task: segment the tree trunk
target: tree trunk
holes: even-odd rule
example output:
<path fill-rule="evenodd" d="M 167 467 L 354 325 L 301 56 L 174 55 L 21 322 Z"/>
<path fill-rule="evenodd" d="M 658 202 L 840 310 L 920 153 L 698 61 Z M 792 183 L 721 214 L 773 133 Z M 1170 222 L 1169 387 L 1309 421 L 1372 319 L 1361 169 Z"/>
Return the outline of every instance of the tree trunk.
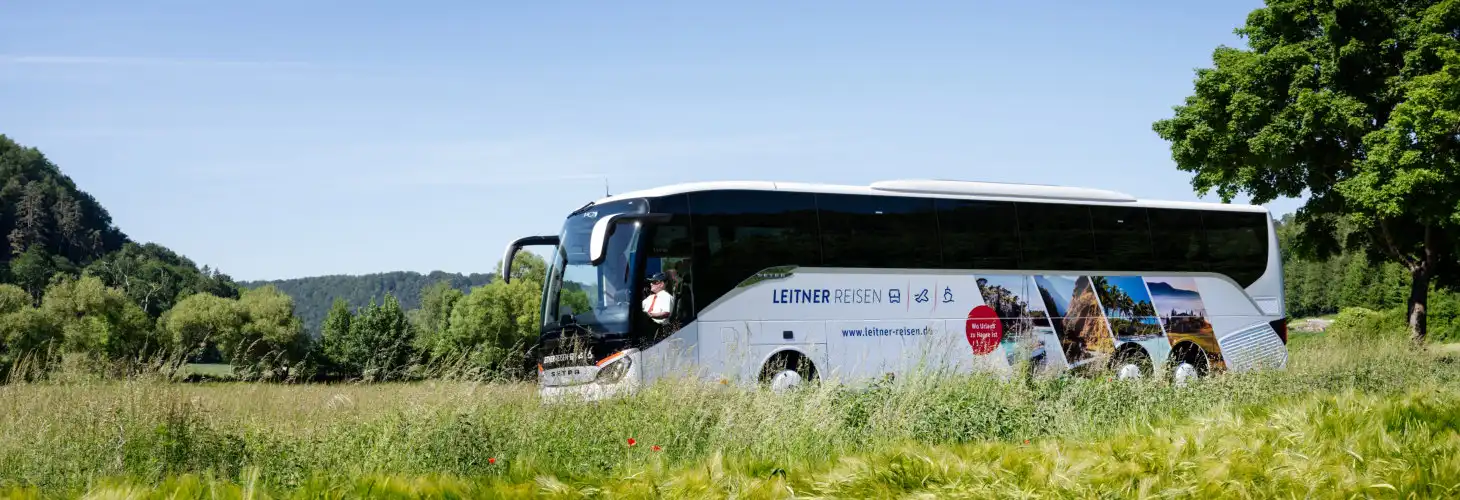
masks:
<path fill-rule="evenodd" d="M 1423 345 L 1427 334 L 1427 297 L 1431 275 L 1429 267 L 1422 264 L 1411 268 L 1412 279 L 1410 296 L 1407 311 L 1411 340 L 1414 345 L 1419 346 Z"/>

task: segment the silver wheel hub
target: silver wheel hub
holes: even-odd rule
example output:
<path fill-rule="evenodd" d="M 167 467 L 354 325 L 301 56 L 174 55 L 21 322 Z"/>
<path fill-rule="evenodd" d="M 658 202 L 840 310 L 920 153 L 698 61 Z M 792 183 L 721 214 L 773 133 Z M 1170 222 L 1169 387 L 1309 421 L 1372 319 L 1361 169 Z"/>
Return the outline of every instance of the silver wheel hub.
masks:
<path fill-rule="evenodd" d="M 772 391 L 780 393 L 800 385 L 803 380 L 800 374 L 792 370 L 782 370 L 774 375 L 771 379 L 770 384 Z"/>
<path fill-rule="evenodd" d="M 1183 362 L 1175 367 L 1173 374 L 1173 381 L 1179 386 L 1183 386 L 1190 382 L 1193 379 L 1197 378 L 1198 374 L 1194 365 Z"/>
<path fill-rule="evenodd" d="M 1137 365 L 1132 363 L 1128 363 L 1123 365 L 1118 369 L 1117 374 L 1118 379 L 1124 380 L 1131 379 L 1138 379 L 1142 377 L 1141 368 Z"/>

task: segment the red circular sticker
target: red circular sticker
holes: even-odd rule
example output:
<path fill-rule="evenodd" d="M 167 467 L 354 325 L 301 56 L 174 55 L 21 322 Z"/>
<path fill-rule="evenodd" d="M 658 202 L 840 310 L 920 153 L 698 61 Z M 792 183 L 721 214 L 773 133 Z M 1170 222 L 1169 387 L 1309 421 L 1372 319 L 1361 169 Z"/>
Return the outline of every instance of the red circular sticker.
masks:
<path fill-rule="evenodd" d="M 987 305 L 981 305 L 974 308 L 969 312 L 966 322 L 965 331 L 968 342 L 976 355 L 985 355 L 994 351 L 999 345 L 1002 335 L 1002 327 L 995 311 Z"/>

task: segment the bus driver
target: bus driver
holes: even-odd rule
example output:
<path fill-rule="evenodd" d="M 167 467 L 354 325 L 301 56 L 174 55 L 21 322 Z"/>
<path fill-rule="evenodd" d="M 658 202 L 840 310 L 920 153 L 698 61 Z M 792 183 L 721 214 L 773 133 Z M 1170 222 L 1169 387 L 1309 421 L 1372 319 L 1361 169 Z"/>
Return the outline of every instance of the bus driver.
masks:
<path fill-rule="evenodd" d="M 674 297 L 669 292 L 665 291 L 665 273 L 659 272 L 649 277 L 650 287 L 650 295 L 644 298 L 642 305 L 645 313 L 658 324 L 664 324 L 668 319 L 673 307 Z"/>

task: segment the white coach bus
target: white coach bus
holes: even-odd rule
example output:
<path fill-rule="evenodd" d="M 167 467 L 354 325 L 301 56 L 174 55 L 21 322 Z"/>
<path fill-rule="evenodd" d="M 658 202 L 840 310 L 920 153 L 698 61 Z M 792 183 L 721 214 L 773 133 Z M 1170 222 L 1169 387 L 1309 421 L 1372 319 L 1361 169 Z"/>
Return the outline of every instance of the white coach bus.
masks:
<path fill-rule="evenodd" d="M 1023 362 L 1043 371 L 1111 369 L 1121 377 L 1160 376 L 1182 380 L 1217 372 L 1286 367 L 1287 335 L 1281 258 L 1271 216 L 1263 206 L 1140 200 L 1121 193 L 1086 188 L 935 180 L 896 180 L 858 186 L 768 182 L 718 182 L 675 185 L 609 196 L 569 213 L 560 234 L 517 239 L 506 248 L 504 270 L 523 246 L 552 246 L 543 292 L 541 337 L 534 349 L 542 395 L 593 398 L 633 391 L 663 377 L 683 375 L 783 389 L 812 379 L 867 380 L 918 370 L 1007 372 Z"/>

